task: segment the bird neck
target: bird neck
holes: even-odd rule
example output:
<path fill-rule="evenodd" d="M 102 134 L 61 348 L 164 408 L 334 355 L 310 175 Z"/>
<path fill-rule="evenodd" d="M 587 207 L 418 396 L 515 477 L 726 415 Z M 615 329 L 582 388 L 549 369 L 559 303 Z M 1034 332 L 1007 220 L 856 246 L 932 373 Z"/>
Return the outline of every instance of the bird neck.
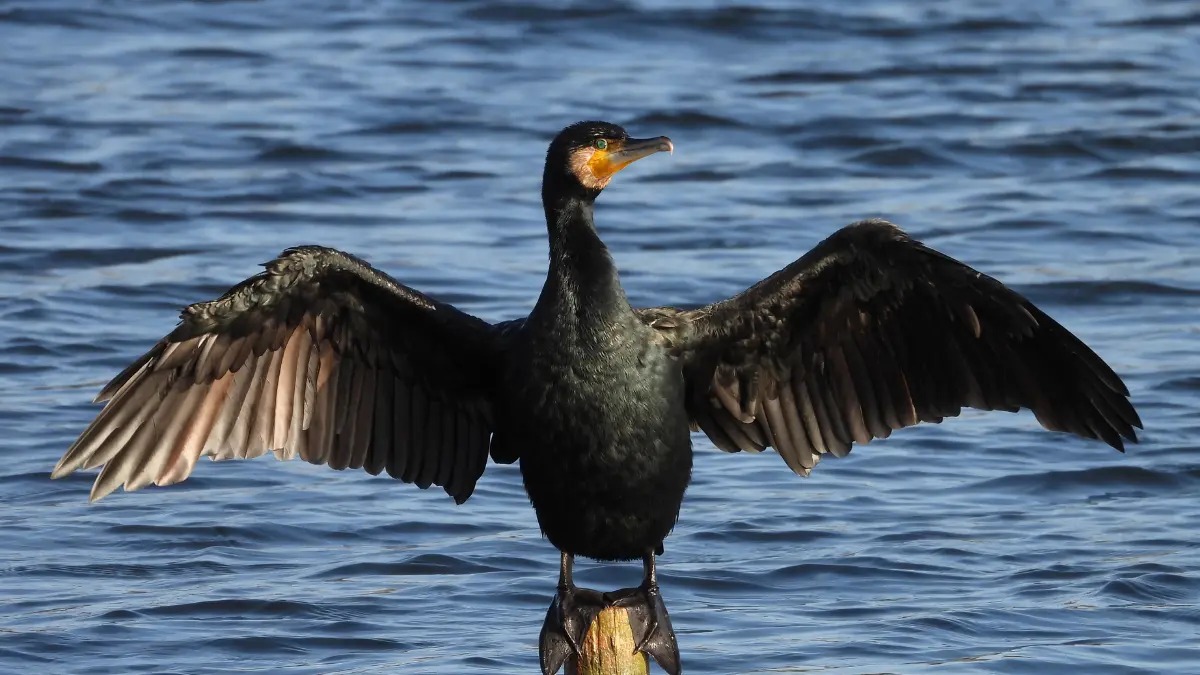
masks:
<path fill-rule="evenodd" d="M 632 316 L 632 311 L 621 285 L 612 257 L 596 231 L 593 218 L 593 195 L 572 195 L 557 197 L 544 195 L 550 252 L 550 267 L 538 306 L 546 303 L 555 308 L 554 313 L 563 318 L 571 318 L 584 326 L 608 327 L 618 317 Z"/>

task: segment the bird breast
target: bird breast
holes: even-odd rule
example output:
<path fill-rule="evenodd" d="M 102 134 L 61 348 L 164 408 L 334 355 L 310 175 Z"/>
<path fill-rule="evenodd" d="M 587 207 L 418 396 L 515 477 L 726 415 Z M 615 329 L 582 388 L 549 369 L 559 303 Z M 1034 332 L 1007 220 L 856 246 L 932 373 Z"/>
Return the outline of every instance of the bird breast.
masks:
<path fill-rule="evenodd" d="M 509 391 L 514 393 L 507 411 L 507 421 L 515 425 L 514 437 L 523 439 L 522 456 L 552 448 L 570 447 L 582 452 L 606 455 L 634 451 L 677 436 L 689 437 L 683 401 L 683 376 L 679 365 L 657 340 L 650 338 L 649 330 L 640 325 L 636 328 L 615 327 L 586 337 L 560 333 L 549 336 L 533 336 L 514 352 L 514 361 L 508 369 Z"/>

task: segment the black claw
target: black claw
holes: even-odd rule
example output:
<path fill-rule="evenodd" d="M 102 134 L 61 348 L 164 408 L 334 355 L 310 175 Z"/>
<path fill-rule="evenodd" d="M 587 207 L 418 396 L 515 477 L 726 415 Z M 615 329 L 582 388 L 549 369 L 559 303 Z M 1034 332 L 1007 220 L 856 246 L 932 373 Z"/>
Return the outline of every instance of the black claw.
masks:
<path fill-rule="evenodd" d="M 539 653 L 542 671 L 543 675 L 554 675 L 573 653 L 578 653 L 578 646 L 576 638 L 568 633 L 561 618 L 560 598 L 556 596 L 548 609 L 539 637 Z"/>
<path fill-rule="evenodd" d="M 635 651 L 649 654 L 668 675 L 681 675 L 682 672 L 677 642 L 662 596 L 656 584 L 634 589 L 624 589 L 614 600 L 613 604 L 626 608 L 630 618 L 630 623 L 635 635 L 640 632 L 642 636 Z"/>
<path fill-rule="evenodd" d="M 601 609 L 609 604 L 603 595 L 593 590 L 571 586 L 567 588 L 560 588 L 548 609 L 539 638 L 539 653 L 543 675 L 554 675 L 572 655 L 580 655 L 579 642 L 583 639 L 592 622 Z"/>
<path fill-rule="evenodd" d="M 574 651 L 576 654 L 580 648 L 572 635 L 565 631 L 558 606 L 557 596 L 550 604 L 550 610 L 546 610 L 546 619 L 541 626 L 541 634 L 538 639 L 538 652 L 541 659 L 541 675 L 555 675 Z"/>
<path fill-rule="evenodd" d="M 682 675 L 682 670 L 677 642 L 670 619 L 661 595 L 656 585 L 649 594 L 652 609 L 653 627 L 647 631 L 639 649 L 651 655 L 664 671 L 670 675 Z"/>

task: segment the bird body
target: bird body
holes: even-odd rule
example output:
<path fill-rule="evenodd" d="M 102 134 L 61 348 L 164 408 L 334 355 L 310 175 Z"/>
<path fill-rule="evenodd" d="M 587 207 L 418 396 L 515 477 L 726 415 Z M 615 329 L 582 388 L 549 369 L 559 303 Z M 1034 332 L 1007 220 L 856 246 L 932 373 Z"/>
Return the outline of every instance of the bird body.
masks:
<path fill-rule="evenodd" d="M 624 296 L 611 258 L 593 229 L 590 204 L 574 203 L 563 217 L 569 219 L 571 251 L 552 250 L 551 269 L 540 299 L 526 322 L 508 335 L 504 389 L 508 394 L 497 423 L 495 443 L 519 455 L 524 484 L 544 533 L 559 550 L 602 560 L 637 559 L 660 544 L 674 525 L 691 470 L 690 424 L 684 405 L 682 369 L 653 330 L 637 317 Z"/>
<path fill-rule="evenodd" d="M 791 264 L 733 297 L 693 309 L 631 307 L 593 219 L 593 203 L 617 171 L 642 157 L 674 148 L 668 139 L 632 140 L 618 125 L 585 121 L 565 128 L 549 146 L 541 188 L 551 253 L 545 285 L 529 317 L 492 325 L 411 289 L 350 254 L 316 246 L 290 249 L 219 298 L 185 308 L 178 326 L 108 384 L 97 399 L 108 403 L 58 462 L 52 477 L 103 466 L 90 497 L 185 480 L 201 455 L 221 459 L 256 457 L 269 451 L 338 469 L 359 468 L 426 488 L 436 483 L 459 503 L 469 498 L 488 461 L 517 462 L 544 535 L 562 552 L 558 592 L 542 634 L 543 671 L 553 672 L 582 636 L 577 610 L 584 595 L 570 580 L 573 554 L 609 561 L 642 557 L 646 576 L 634 599 L 649 618 L 640 646 L 674 674 L 679 660 L 656 581 L 653 558 L 676 521 L 692 466 L 691 430 L 699 430 L 726 452 L 774 450 L 795 473 L 807 476 L 817 462 L 905 427 L 957 415 L 964 406 L 987 410 L 1031 409 L 1045 428 L 1100 440 L 1121 451 L 1141 424 L 1124 383 L 1100 357 L 1032 303 L 996 280 L 914 240 L 886 220 L 867 220 L 842 228 Z"/>

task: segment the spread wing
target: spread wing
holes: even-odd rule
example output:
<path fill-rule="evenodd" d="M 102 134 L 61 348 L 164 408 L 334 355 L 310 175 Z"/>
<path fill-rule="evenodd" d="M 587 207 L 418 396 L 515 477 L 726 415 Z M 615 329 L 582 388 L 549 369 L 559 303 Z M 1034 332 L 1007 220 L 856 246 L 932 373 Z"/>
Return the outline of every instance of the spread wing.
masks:
<path fill-rule="evenodd" d="M 843 228 L 789 266 L 731 299 L 693 310 L 657 308 L 638 311 L 681 358 L 688 387 L 688 408 L 694 423 L 720 448 L 730 452 L 774 447 L 794 471 L 806 476 L 823 454 L 846 455 L 853 444 L 887 437 L 895 429 L 958 415 L 964 406 L 987 410 L 1031 409 L 1044 427 L 1102 441 L 1123 451 L 1123 439 L 1136 442 L 1134 427 L 1142 426 L 1120 378 L 1086 345 L 1026 299 L 999 282 L 913 240 L 887 221 L 869 220 Z"/>
<path fill-rule="evenodd" d="M 354 257 L 325 247 L 291 248 L 266 265 L 265 271 L 235 286 L 219 299 L 186 307 L 179 325 L 105 387 L 96 400 L 108 403 L 57 464 L 52 477 L 103 466 L 90 495 L 95 501 L 122 485 L 131 491 L 151 483 L 165 485 L 185 480 L 203 454 L 218 459 L 253 458 L 272 450 L 280 460 L 297 457 L 336 469 L 362 468 L 374 475 L 386 470 L 392 477 L 421 486 L 440 485 L 460 503 L 468 498 L 485 467 L 491 430 L 491 413 L 487 394 L 491 341 L 490 325 L 406 287 Z"/>

